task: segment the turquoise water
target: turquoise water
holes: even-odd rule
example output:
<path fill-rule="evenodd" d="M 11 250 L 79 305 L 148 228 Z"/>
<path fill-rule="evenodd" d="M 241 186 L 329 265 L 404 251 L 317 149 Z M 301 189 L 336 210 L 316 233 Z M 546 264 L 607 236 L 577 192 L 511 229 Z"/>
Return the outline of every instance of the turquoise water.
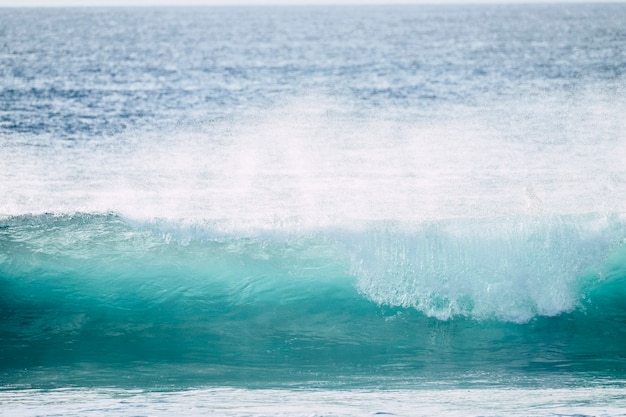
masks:
<path fill-rule="evenodd" d="M 626 369 L 623 295 L 626 276 L 626 252 L 621 239 L 626 226 L 623 217 L 590 215 L 436 221 L 417 226 L 385 222 L 300 230 L 223 231 L 217 224 L 186 226 L 171 222 L 133 222 L 114 214 L 15 216 L 2 221 L 2 346 L 5 380 L 12 385 L 39 388 L 75 386 L 185 387 L 208 383 L 241 386 L 281 386 L 322 381 L 336 388 L 376 384 L 379 378 L 396 378 L 400 386 L 410 381 L 447 380 L 469 383 L 490 373 L 495 379 L 572 375 L 622 378 Z"/>
<path fill-rule="evenodd" d="M 0 18 L 0 415 L 357 415 L 383 413 L 402 415 L 623 415 L 626 366 L 626 181 L 625 6 L 607 5 L 548 5 L 378 7 L 3 9 Z"/>

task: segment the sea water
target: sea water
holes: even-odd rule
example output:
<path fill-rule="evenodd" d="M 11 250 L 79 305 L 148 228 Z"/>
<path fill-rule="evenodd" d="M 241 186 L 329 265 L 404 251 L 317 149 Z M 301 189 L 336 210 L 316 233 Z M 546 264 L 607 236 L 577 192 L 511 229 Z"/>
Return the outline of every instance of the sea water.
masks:
<path fill-rule="evenodd" d="M 447 6 L 0 9 L 0 416 L 291 415 L 626 415 L 626 8 L 625 4 Z"/>

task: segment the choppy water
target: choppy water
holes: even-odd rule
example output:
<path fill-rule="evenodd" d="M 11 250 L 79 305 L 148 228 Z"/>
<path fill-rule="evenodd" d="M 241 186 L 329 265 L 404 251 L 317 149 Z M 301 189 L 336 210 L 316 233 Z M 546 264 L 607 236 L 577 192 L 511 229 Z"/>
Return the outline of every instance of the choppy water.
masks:
<path fill-rule="evenodd" d="M 626 83 L 626 6 L 616 5 L 227 8 L 2 9 L 0 15 L 0 367 L 0 412 L 9 415 L 134 415 L 171 414 L 262 415 L 355 415 L 380 412 L 408 415 L 623 415 L 626 366 Z"/>

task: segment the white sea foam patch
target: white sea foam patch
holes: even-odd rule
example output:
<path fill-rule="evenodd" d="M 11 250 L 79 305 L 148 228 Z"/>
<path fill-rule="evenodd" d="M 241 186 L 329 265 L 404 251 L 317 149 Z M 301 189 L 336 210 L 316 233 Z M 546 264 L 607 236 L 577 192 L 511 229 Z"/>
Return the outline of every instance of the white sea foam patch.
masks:
<path fill-rule="evenodd" d="M 626 141 L 623 119 L 617 110 L 607 107 L 605 98 L 583 96 L 579 105 L 576 98 L 551 97 L 548 104 L 535 100 L 515 103 L 479 106 L 378 113 L 325 99 L 300 99 L 266 112 L 197 128 L 173 127 L 167 131 L 131 132 L 115 137 L 73 142 L 26 136 L 4 140 L 0 148 L 0 215 L 51 212 L 117 212 L 133 218 L 186 219 L 190 221 L 221 220 L 238 227 L 315 227 L 355 220 L 391 219 L 418 222 L 437 218 L 498 216 L 512 214 L 623 211 L 626 177 L 622 159 Z M 583 107 L 595 109 L 590 116 L 583 117 Z"/>
<path fill-rule="evenodd" d="M 52 390 L 48 391 L 22 390 L 0 392 L 0 400 L 7 415 L 23 417 L 32 416 L 98 416 L 175 415 L 198 416 L 212 415 L 228 417 L 249 416 L 347 416 L 364 415 L 415 416 L 483 416 L 487 415 L 512 416 L 623 416 L 626 403 L 622 387 L 617 384 L 613 386 L 592 386 L 560 388 L 447 388 L 443 387 L 393 390 L 343 390 L 309 389 L 290 390 L 211 388 L 201 390 L 144 392 L 107 389 L 91 390 Z"/>

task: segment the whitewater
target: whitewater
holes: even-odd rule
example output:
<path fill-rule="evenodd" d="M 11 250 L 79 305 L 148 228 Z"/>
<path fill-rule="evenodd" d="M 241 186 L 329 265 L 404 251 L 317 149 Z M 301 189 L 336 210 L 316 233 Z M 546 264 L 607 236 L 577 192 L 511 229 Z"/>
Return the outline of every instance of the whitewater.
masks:
<path fill-rule="evenodd" d="M 9 9 L 0 12 L 0 416 L 261 415 L 624 416 L 626 407 L 626 110 L 626 6 L 588 5 Z"/>

